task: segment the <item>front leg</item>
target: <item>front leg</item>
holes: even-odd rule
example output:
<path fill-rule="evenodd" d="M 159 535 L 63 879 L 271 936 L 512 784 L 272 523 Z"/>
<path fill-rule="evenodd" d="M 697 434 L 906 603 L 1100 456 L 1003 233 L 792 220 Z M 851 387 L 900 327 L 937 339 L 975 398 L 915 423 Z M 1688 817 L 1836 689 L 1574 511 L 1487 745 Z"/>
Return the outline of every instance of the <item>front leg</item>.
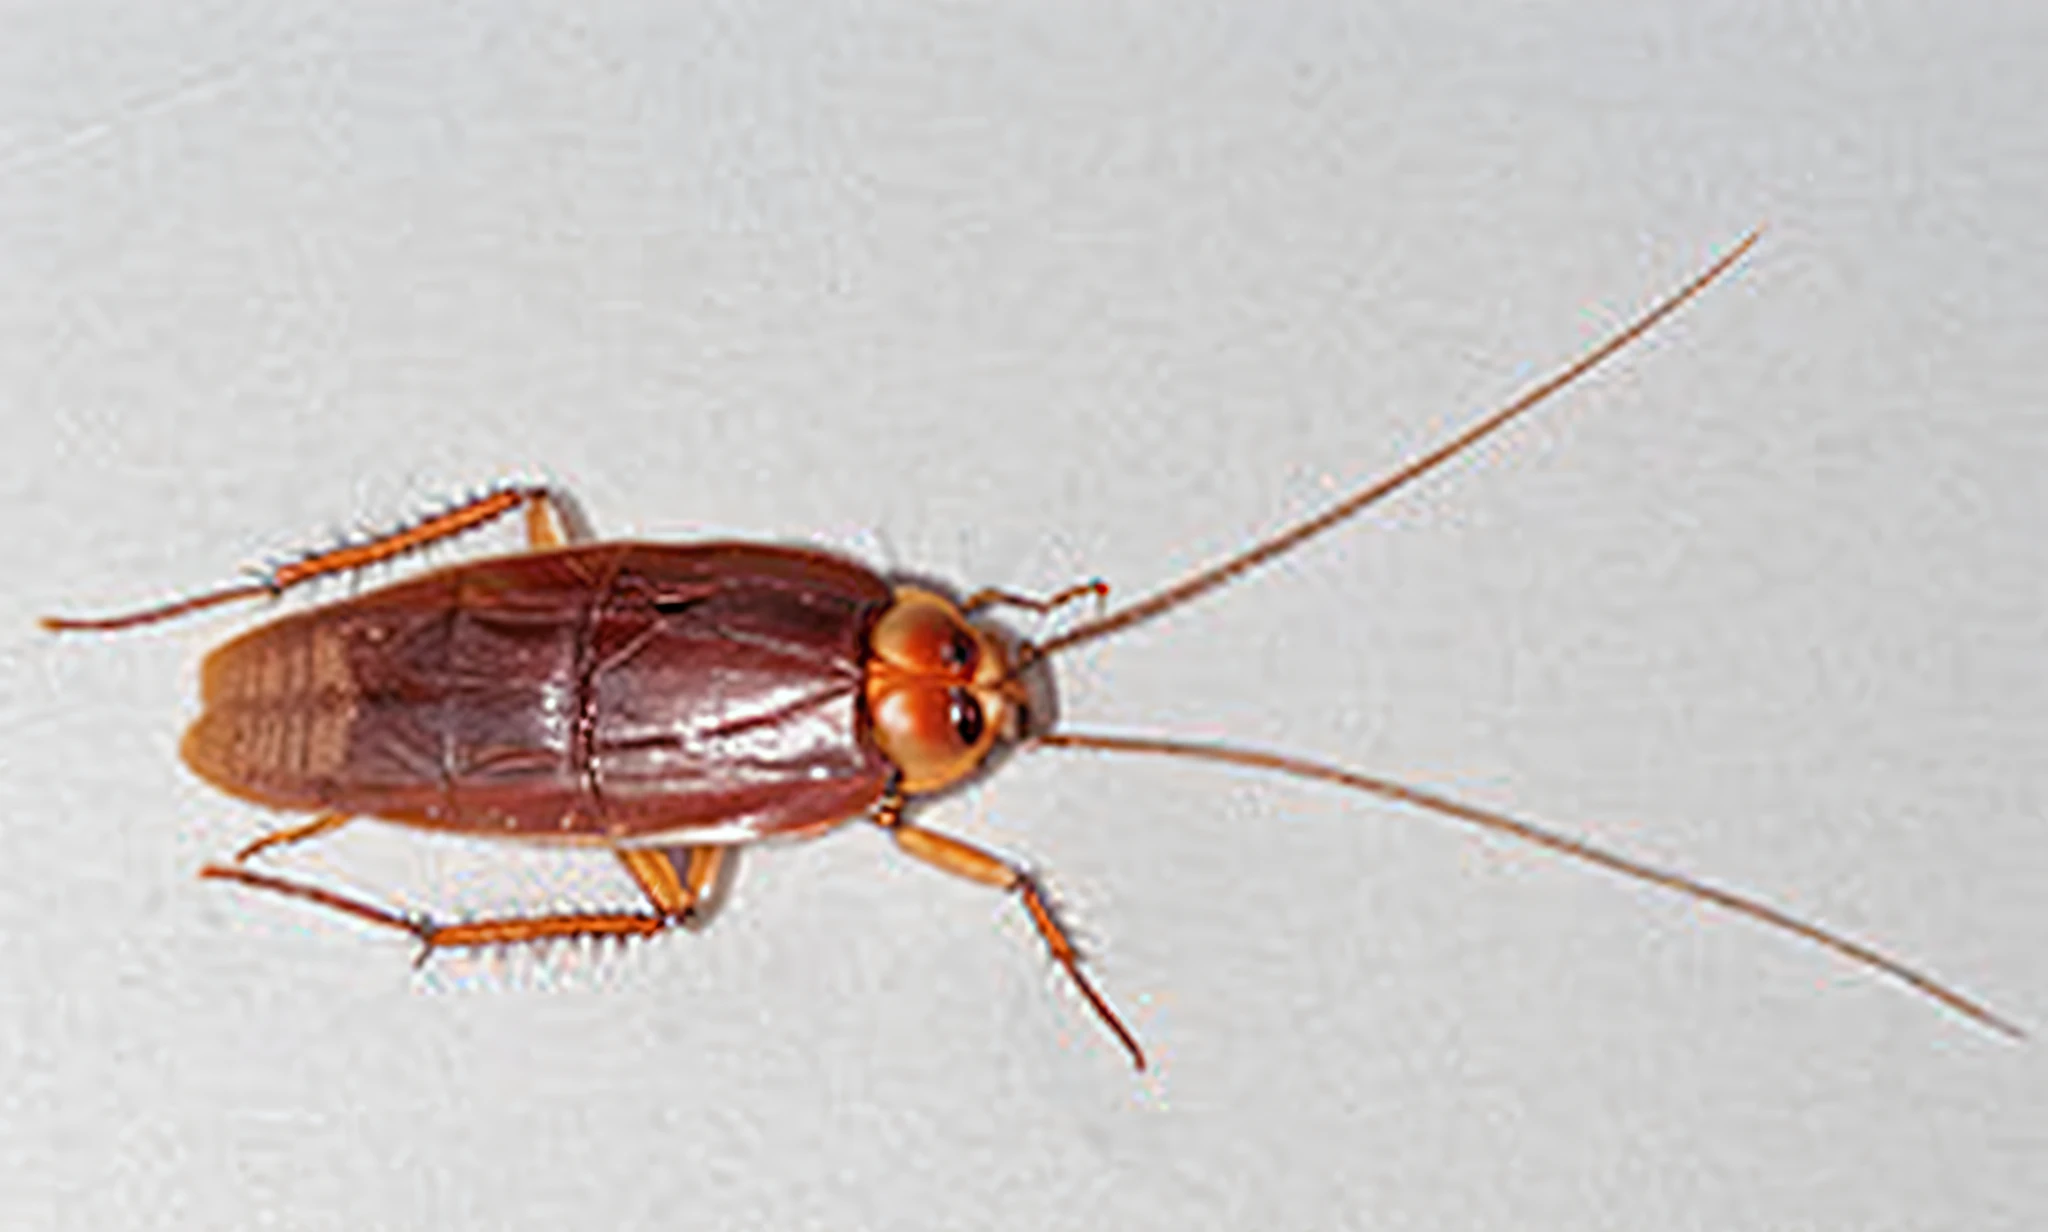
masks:
<path fill-rule="evenodd" d="M 882 803 L 873 818 L 906 854 L 948 873 L 1017 895 L 1055 961 L 1064 969 L 1100 1019 L 1127 1050 L 1136 1068 L 1142 1072 L 1148 1065 L 1139 1042 L 1082 971 L 1079 952 L 1058 919 L 1036 878 L 1014 862 L 954 837 L 903 820 L 903 798 L 894 795 Z"/>

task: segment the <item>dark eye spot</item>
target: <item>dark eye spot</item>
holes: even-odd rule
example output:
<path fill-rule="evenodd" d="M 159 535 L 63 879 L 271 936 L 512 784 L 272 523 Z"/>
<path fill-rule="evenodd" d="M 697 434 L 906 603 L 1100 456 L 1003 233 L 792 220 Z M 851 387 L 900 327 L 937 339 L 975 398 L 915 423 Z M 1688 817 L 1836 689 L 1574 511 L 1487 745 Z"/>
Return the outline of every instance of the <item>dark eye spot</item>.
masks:
<path fill-rule="evenodd" d="M 964 630 L 955 629 L 941 651 L 941 660 L 947 668 L 963 672 L 971 670 L 976 659 L 977 647 L 971 635 Z"/>
<path fill-rule="evenodd" d="M 971 747 L 978 744 L 985 730 L 985 716 L 982 706 L 972 694 L 962 689 L 949 690 L 949 716 L 957 736 L 965 746 Z"/>

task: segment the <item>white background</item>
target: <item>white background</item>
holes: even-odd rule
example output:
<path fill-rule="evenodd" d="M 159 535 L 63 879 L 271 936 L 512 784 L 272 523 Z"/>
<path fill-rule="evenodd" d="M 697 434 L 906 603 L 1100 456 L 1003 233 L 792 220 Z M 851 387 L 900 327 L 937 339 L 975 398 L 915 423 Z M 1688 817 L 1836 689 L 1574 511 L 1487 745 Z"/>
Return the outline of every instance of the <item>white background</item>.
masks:
<path fill-rule="evenodd" d="M 405 939 L 191 876 L 280 819 L 215 795 L 176 761 L 200 655 L 258 611 L 112 638 L 48 638 L 32 617 L 161 599 L 516 474 L 562 481 L 607 535 L 743 534 L 837 546 L 888 568 L 1037 590 L 1100 574 L 1130 597 L 1384 470 L 1559 363 L 1759 221 L 1772 227 L 1753 259 L 1674 323 L 1512 435 L 1234 591 L 1061 664 L 1070 720 L 1236 738 L 1415 778 L 1761 894 L 1931 966 L 2033 1028 L 2048 1028 L 2044 505 L 2032 486 L 2048 468 L 2048 24 L 2030 4 L 1583 4 L 443 5 L 225 0 L 209 5 L 15 4 L 0 49 L 0 571 L 0 1210 L 8 1227 L 2025 1228 L 2048 1222 L 2048 1043 L 2007 1043 L 1881 979 L 1744 921 L 1395 808 L 1198 766 L 1038 752 L 924 815 L 1046 868 L 1157 1066 L 1138 1078 L 1043 958 L 1015 907 L 907 864 L 870 829 L 751 855 L 716 927 L 613 954 L 442 961 L 414 975 Z M 363 824 L 276 862 L 390 902 L 448 913 L 632 901 L 605 861 L 506 851 Z"/>

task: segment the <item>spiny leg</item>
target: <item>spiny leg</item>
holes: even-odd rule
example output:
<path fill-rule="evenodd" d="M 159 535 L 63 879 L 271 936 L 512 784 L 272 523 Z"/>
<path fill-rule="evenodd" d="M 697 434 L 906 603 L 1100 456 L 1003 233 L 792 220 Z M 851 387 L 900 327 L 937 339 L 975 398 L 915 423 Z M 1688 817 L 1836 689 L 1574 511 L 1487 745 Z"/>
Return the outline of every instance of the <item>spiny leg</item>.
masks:
<path fill-rule="evenodd" d="M 322 814 L 303 824 L 275 831 L 260 837 L 238 850 L 231 859 L 237 864 L 244 863 L 257 854 L 273 847 L 295 844 L 339 828 L 353 819 L 350 814 L 330 812 Z"/>
<path fill-rule="evenodd" d="M 697 923 L 699 906 L 707 902 L 725 863 L 724 848 L 678 846 L 656 848 L 619 848 L 614 853 L 651 905 L 652 911 L 556 913 L 541 916 L 492 918 L 429 927 L 422 937 L 427 953 L 437 948 L 520 944 L 560 938 L 649 936 L 674 926 Z"/>
<path fill-rule="evenodd" d="M 679 921 L 657 913 L 620 911 L 614 912 L 558 913 L 539 916 L 490 918 L 445 925 L 428 925 L 420 935 L 423 946 L 421 963 L 437 949 L 529 944 L 548 940 L 605 937 L 628 938 L 653 936 Z"/>
<path fill-rule="evenodd" d="M 426 917 L 412 917 L 330 890 L 223 864 L 208 864 L 198 875 L 295 898 L 365 921 L 414 935 L 419 938 L 422 963 L 432 952 L 461 945 L 511 945 L 571 937 L 647 937 L 689 920 L 692 910 L 718 880 L 724 854 L 685 846 L 636 853 L 618 850 L 618 855 L 653 907 L 653 911 L 573 911 L 523 917 L 498 917 L 438 925 Z"/>
<path fill-rule="evenodd" d="M 1009 606 L 1025 609 L 1040 615 L 1046 615 L 1080 598 L 1092 596 L 1097 604 L 1098 614 L 1110 595 L 1110 587 L 1103 579 L 1095 578 L 1065 588 L 1049 596 L 1039 597 L 992 587 L 979 589 L 967 597 L 962 605 L 962 610 L 970 614 L 994 606 Z"/>
<path fill-rule="evenodd" d="M 208 864 L 199 871 L 202 878 L 228 881 L 313 903 L 371 923 L 407 932 L 422 943 L 420 962 L 438 948 L 524 943 L 560 938 L 649 936 L 664 930 L 672 921 L 659 915 L 643 912 L 564 913 L 533 917 L 488 919 L 441 926 L 424 917 L 409 916 L 322 888 L 233 866 Z"/>
<path fill-rule="evenodd" d="M 906 854 L 950 874 L 1017 895 L 1055 961 L 1062 966 L 1094 1011 L 1129 1053 L 1137 1070 L 1146 1070 L 1146 1057 L 1136 1038 L 1083 973 L 1078 952 L 1035 878 L 1029 872 L 1000 856 L 956 838 L 906 822 L 902 817 L 903 800 L 898 797 L 884 801 L 873 818 Z"/>
<path fill-rule="evenodd" d="M 365 568 L 483 526 L 519 508 L 526 509 L 529 544 L 537 549 L 559 546 L 569 535 L 570 521 L 563 512 L 562 503 L 543 486 L 502 487 L 437 514 L 362 542 L 313 553 L 279 566 L 260 577 L 154 607 L 106 617 L 77 618 L 45 617 L 40 623 L 50 631 L 110 631 L 161 622 L 242 599 L 277 596 L 294 587 L 323 576 Z"/>

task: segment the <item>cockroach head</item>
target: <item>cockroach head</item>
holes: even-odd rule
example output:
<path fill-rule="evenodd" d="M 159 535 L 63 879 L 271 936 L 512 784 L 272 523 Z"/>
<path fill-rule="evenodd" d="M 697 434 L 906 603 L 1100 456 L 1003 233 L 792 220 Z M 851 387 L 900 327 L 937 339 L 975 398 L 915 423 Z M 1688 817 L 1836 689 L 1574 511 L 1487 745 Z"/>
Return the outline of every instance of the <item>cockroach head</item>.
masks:
<path fill-rule="evenodd" d="M 907 585 L 896 588 L 892 602 L 871 628 L 865 690 L 874 737 L 881 750 L 902 771 L 901 789 L 912 796 L 941 790 L 973 775 L 1000 742 L 1014 741 L 1026 734 L 1032 711 L 1033 694 L 1013 668 L 1016 646 L 1005 634 L 975 625 L 956 602 L 933 590 Z"/>

